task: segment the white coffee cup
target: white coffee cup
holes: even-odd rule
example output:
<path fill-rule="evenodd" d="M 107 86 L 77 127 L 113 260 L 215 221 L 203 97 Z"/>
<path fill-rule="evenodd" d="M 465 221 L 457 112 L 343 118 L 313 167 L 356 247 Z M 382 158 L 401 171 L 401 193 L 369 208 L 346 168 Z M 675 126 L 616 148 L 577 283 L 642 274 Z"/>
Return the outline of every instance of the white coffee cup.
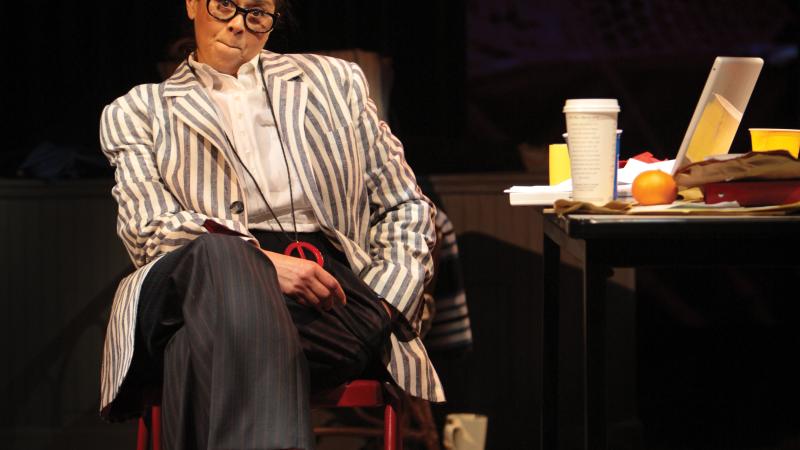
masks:
<path fill-rule="evenodd" d="M 617 168 L 616 144 L 617 136 L 617 120 L 620 109 L 617 99 L 568 99 L 563 109 L 566 117 L 572 186 L 572 199 L 602 205 L 614 199 L 615 185 L 615 176 Z"/>
<path fill-rule="evenodd" d="M 488 424 L 488 418 L 484 415 L 465 413 L 459 414 L 448 414 L 443 435 L 443 443 L 446 450 L 483 450 L 485 445 L 486 435 Z"/>

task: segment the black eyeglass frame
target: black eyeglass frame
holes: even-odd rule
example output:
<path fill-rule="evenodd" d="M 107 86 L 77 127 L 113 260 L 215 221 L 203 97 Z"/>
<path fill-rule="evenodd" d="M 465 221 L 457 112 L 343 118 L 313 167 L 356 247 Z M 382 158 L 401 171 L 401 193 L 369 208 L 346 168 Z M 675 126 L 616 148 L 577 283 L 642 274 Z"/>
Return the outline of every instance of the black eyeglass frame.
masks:
<path fill-rule="evenodd" d="M 271 13 L 259 8 L 243 8 L 231 0 L 221 0 L 226 1 L 232 5 L 236 9 L 230 17 L 224 19 L 216 16 L 215 14 L 211 12 L 210 5 L 211 1 L 221 1 L 219 0 L 207 0 L 206 7 L 207 5 L 207 10 L 210 16 L 217 20 L 227 22 L 231 20 L 238 14 L 242 14 L 245 28 L 252 33 L 261 34 L 268 33 L 274 29 L 276 22 L 280 16 L 279 12 Z M 272 25 L 267 31 L 257 31 L 250 28 L 247 19 L 247 15 L 257 11 L 272 17 Z"/>

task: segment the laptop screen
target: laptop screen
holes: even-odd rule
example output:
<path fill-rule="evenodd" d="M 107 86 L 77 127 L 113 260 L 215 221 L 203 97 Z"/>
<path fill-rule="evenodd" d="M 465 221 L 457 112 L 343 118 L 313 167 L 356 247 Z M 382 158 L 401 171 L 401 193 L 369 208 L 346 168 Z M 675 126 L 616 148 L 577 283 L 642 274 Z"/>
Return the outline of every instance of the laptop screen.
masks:
<path fill-rule="evenodd" d="M 750 98 L 764 62 L 761 58 L 737 57 L 717 57 L 713 65 L 676 158 L 672 173 L 689 164 L 701 161 L 711 156 L 728 153 Z"/>

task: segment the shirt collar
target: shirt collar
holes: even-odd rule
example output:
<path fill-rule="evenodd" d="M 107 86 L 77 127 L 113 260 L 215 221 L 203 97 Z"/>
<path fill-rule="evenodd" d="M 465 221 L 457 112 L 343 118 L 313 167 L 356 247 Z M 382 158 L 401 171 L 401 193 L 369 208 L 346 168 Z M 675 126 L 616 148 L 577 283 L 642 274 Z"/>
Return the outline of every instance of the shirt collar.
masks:
<path fill-rule="evenodd" d="M 227 86 L 237 86 L 236 80 L 245 83 L 254 83 L 260 81 L 256 75 L 259 71 L 258 64 L 260 54 L 257 54 L 255 57 L 241 65 L 237 72 L 237 76 L 235 77 L 218 71 L 209 65 L 196 61 L 194 51 L 188 58 L 189 65 L 194 69 L 202 86 L 207 89 L 220 90 Z"/>

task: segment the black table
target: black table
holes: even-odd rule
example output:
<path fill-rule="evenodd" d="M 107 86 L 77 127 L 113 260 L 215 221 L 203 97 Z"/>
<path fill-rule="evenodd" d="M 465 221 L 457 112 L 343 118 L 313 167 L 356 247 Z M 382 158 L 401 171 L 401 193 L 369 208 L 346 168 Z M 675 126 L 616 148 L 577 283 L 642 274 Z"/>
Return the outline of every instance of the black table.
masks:
<path fill-rule="evenodd" d="M 581 344 L 583 399 L 578 412 L 583 435 L 581 449 L 607 449 L 606 346 L 606 281 L 612 268 L 675 265 L 719 266 L 724 265 L 795 266 L 800 260 L 800 216 L 665 216 L 575 215 L 559 217 L 545 211 L 543 221 L 543 271 L 544 289 L 542 449 L 558 449 L 558 437 L 559 271 L 561 250 L 565 250 L 579 260 L 582 272 L 582 297 L 563 301 L 579 301 L 580 325 L 576 331 Z"/>

